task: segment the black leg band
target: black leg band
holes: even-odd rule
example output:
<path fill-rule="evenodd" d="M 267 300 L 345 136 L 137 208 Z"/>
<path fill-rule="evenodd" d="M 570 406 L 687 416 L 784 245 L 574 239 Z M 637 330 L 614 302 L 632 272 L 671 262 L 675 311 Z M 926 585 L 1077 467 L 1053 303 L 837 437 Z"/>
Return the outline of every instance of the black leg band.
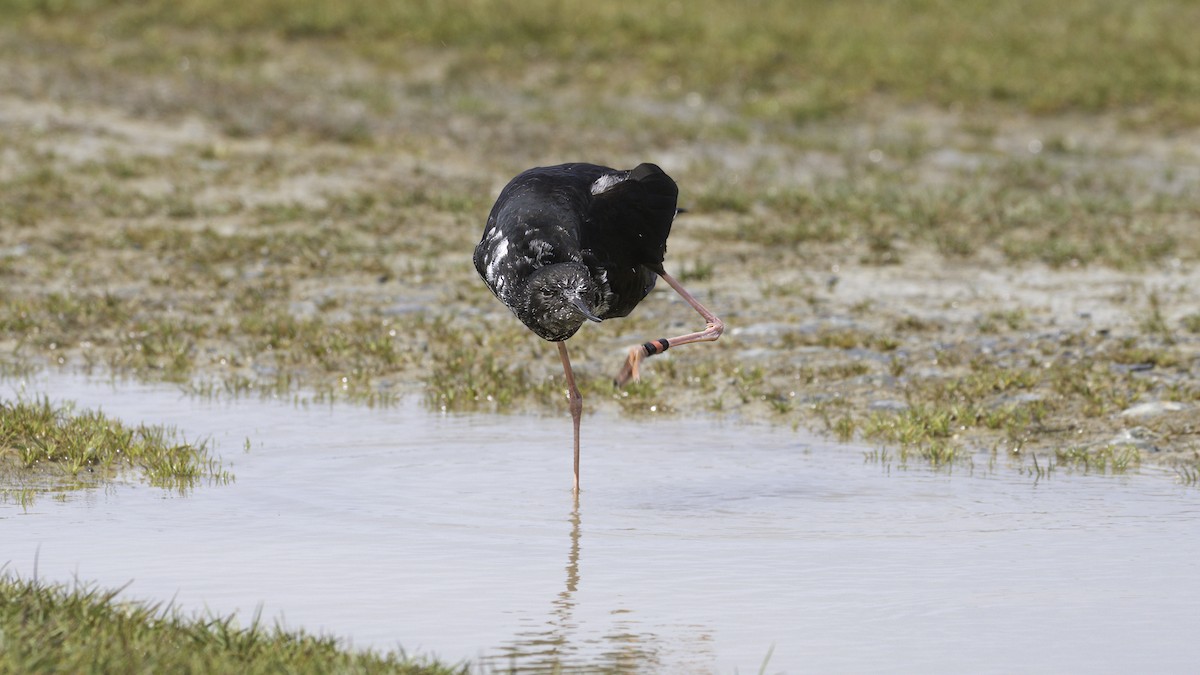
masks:
<path fill-rule="evenodd" d="M 668 340 L 664 338 L 644 343 L 643 346 L 648 356 L 652 356 L 666 351 L 671 346 Z"/>

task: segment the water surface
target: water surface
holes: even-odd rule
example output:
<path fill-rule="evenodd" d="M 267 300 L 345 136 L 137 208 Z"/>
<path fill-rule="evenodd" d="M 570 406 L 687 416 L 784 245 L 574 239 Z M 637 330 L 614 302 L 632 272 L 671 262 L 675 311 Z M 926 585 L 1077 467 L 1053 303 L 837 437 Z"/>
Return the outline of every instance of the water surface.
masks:
<path fill-rule="evenodd" d="M 74 376 L 44 375 L 5 389 L 71 400 L 132 422 L 176 424 L 188 437 L 212 436 L 236 483 L 198 488 L 185 496 L 136 483 L 38 501 L 26 511 L 13 504 L 0 505 L 0 563 L 25 574 L 63 582 L 76 578 L 110 587 L 130 583 L 123 597 L 174 602 L 185 609 L 280 618 L 287 626 L 346 637 L 357 647 L 393 648 L 524 671 L 555 664 L 649 672 L 757 672 L 769 653 L 767 672 L 1191 672 L 1194 638 L 1200 628 L 1200 490 L 1178 485 L 1168 473 L 1145 468 L 1137 475 L 1109 477 L 1059 471 L 1038 482 L 1003 465 L 944 473 L 864 461 L 863 452 L 789 431 L 663 418 L 635 420 L 596 416 L 584 418 L 584 493 L 576 506 L 570 492 L 569 418 L 432 414 L 414 401 L 384 409 L 248 400 L 224 402 L 189 398 L 168 387 L 93 382 Z"/>

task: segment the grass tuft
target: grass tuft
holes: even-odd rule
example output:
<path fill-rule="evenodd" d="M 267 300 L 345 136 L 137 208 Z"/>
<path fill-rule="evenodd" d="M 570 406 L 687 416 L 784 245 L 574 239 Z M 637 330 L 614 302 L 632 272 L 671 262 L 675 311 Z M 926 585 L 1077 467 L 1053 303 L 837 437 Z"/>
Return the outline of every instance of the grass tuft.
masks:
<path fill-rule="evenodd" d="M 1059 464 L 1063 464 L 1089 471 L 1123 473 L 1141 464 L 1141 454 L 1134 446 L 1122 445 L 1103 444 L 1099 446 L 1087 448 L 1081 447 L 1071 447 L 1055 450 L 1055 456 Z"/>
<path fill-rule="evenodd" d="M 93 486 L 102 481 L 112 480 L 128 472 L 133 472 L 154 486 L 185 491 L 205 480 L 228 482 L 233 478 L 211 454 L 208 441 L 183 440 L 175 430 L 159 426 L 129 426 L 98 411 L 77 411 L 70 405 L 53 405 L 47 397 L 34 401 L 0 401 L 0 465 L 7 473 L 17 469 L 20 485 L 12 491 L 25 504 L 36 491 L 52 491 Z M 37 477 L 38 489 L 28 486 L 33 477 Z"/>
<path fill-rule="evenodd" d="M 172 606 L 118 600 L 121 589 L 105 590 L 89 584 L 60 585 L 22 579 L 8 573 L 0 575 L 0 672 L 24 673 L 45 672 L 138 673 L 184 672 L 199 673 L 278 673 L 285 672 L 438 675 L 466 672 L 466 666 L 451 667 L 432 661 L 413 659 L 397 652 L 351 651 L 336 638 L 266 627 L 256 615 L 248 626 L 241 626 L 235 617 L 186 616 Z"/>

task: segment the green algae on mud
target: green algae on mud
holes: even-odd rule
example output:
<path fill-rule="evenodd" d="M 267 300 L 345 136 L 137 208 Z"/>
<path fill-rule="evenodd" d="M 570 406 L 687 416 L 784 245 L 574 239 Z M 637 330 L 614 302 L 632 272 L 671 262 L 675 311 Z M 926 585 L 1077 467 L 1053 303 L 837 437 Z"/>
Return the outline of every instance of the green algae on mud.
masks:
<path fill-rule="evenodd" d="M 133 602 L 117 599 L 122 589 L 108 590 L 77 581 L 74 585 L 54 584 L 19 578 L 0 569 L 0 672 L 92 672 L 96 673 L 215 672 L 261 673 L 302 672 L 385 673 L 403 675 L 444 675 L 467 672 L 465 666 L 453 667 L 399 653 L 352 650 L 336 638 L 264 626 L 257 615 L 245 626 L 234 616 L 186 616 L 170 605 Z"/>

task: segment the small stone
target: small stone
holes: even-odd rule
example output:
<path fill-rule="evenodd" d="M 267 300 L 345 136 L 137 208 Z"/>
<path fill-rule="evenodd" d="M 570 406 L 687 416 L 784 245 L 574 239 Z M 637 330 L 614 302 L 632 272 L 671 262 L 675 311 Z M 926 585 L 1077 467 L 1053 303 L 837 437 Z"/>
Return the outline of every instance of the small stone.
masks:
<path fill-rule="evenodd" d="M 775 322 L 763 322 L 744 326 L 734 327 L 729 334 L 744 337 L 775 337 L 790 332 L 810 332 L 791 324 Z"/>
<path fill-rule="evenodd" d="M 1159 449 L 1154 442 L 1155 438 L 1155 434 L 1150 430 L 1144 427 L 1134 427 L 1121 430 L 1118 434 L 1109 441 L 1109 445 L 1118 446 L 1132 446 L 1142 451 L 1151 452 L 1157 452 Z"/>
<path fill-rule="evenodd" d="M 909 405 L 901 401 L 890 399 L 873 400 L 868 406 L 870 410 L 894 412 L 901 412 L 908 409 Z"/>
<path fill-rule="evenodd" d="M 1174 401 L 1155 401 L 1138 404 L 1122 411 L 1121 416 L 1125 417 L 1146 418 L 1159 416 L 1163 414 L 1182 411 L 1188 408 L 1186 404 Z"/>

